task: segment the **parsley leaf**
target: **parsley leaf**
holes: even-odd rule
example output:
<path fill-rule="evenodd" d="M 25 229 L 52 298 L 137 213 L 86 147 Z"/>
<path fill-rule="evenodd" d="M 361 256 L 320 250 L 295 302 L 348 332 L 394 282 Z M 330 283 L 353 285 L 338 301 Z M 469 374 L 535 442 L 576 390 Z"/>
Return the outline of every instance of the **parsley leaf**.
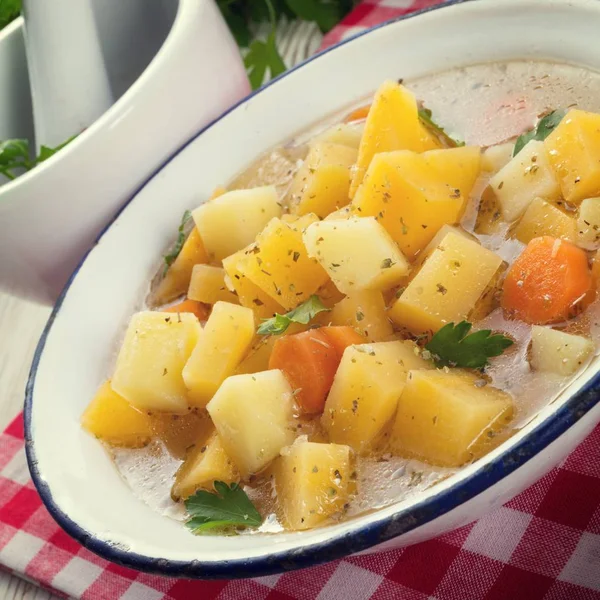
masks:
<path fill-rule="evenodd" d="M 426 349 L 434 356 L 435 362 L 438 367 L 449 366 L 477 369 L 483 368 L 489 364 L 489 358 L 501 355 L 505 349 L 514 344 L 513 340 L 501 334 L 492 334 L 491 330 L 481 330 L 468 335 L 473 325 L 465 320 L 455 325 L 450 323 L 441 328 L 432 338 L 430 342 L 426 345 Z"/>
<path fill-rule="evenodd" d="M 419 117 L 424 124 L 435 133 L 449 141 L 453 145 L 458 147 L 465 146 L 465 142 L 461 140 L 456 139 L 452 137 L 438 124 L 434 121 L 432 116 L 432 112 L 429 108 L 421 107 L 418 112 Z"/>
<path fill-rule="evenodd" d="M 330 309 L 324 306 L 318 295 L 312 295 L 309 299 L 293 310 L 284 315 L 276 314 L 273 318 L 267 319 L 257 328 L 257 334 L 264 335 L 274 334 L 276 335 L 284 333 L 292 323 L 308 324 L 319 312 L 329 311 Z"/>
<path fill-rule="evenodd" d="M 287 4 L 300 19 L 316 22 L 322 33 L 326 33 L 332 29 L 344 16 L 345 12 L 345 8 L 342 4 L 324 0 L 286 0 Z"/>
<path fill-rule="evenodd" d="M 286 67 L 277 49 L 275 41 L 275 31 L 273 30 L 269 35 L 266 41 L 259 40 L 255 40 L 249 45 L 249 50 L 244 59 L 245 66 L 248 72 L 248 76 L 253 89 L 259 88 L 263 83 L 268 69 L 270 78 L 273 78 L 286 71 Z"/>
<path fill-rule="evenodd" d="M 21 0 L 0 0 L 0 29 L 3 28 L 20 15 L 21 11 Z"/>
<path fill-rule="evenodd" d="M 186 526 L 196 534 L 202 534 L 215 529 L 225 529 L 255 526 L 259 526 L 263 520 L 260 514 L 241 487 L 237 483 L 233 483 L 229 486 L 221 481 L 214 481 L 215 493 L 200 490 L 185 500 L 185 505 L 190 517 L 186 522 Z"/>
<path fill-rule="evenodd" d="M 186 210 L 182 217 L 181 223 L 178 229 L 178 236 L 175 244 L 170 252 L 166 255 L 164 255 L 165 268 L 165 272 L 171 264 L 175 261 L 182 249 L 185 242 L 186 237 L 185 232 L 185 226 L 192 216 L 190 211 Z"/>
<path fill-rule="evenodd" d="M 558 109 L 543 117 L 533 129 L 519 136 L 516 141 L 513 151 L 513 157 L 517 155 L 524 147 L 528 142 L 534 140 L 541 141 L 545 140 L 558 125 L 566 114 L 566 110 Z"/>

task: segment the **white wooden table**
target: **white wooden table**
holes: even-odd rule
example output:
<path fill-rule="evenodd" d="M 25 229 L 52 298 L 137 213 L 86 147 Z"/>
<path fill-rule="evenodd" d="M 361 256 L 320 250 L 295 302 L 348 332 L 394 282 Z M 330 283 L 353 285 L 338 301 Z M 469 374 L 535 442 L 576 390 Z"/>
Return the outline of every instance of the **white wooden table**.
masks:
<path fill-rule="evenodd" d="M 37 343 L 51 310 L 49 307 L 37 305 L 0 292 L 0 432 L 15 417 L 22 408 L 25 386 L 29 369 Z M 299 22 L 281 23 L 278 29 L 278 47 L 287 66 L 291 67 L 316 52 L 320 44 L 322 36 L 314 24 Z M 0 571 L 0 600 L 58 600 L 57 597 L 19 578 Z"/>

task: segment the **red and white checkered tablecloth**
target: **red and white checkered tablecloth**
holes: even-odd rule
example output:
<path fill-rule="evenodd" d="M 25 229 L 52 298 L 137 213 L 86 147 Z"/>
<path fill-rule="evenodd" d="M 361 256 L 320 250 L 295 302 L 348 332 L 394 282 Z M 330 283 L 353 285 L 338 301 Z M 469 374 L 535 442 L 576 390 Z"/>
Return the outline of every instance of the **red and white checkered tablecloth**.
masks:
<path fill-rule="evenodd" d="M 201 581 L 179 580 L 147 575 L 106 562 L 82 547 L 59 528 L 43 506 L 29 477 L 25 459 L 22 416 L 20 414 L 0 437 L 0 567 L 32 580 L 60 595 L 93 600 L 243 600 L 368 600 L 560 600 L 600 600 L 600 426 L 596 429 L 562 465 L 505 506 L 475 523 L 433 540 L 401 550 L 345 559 L 307 570 L 254 579 L 234 581 Z M 364 28 L 406 12 L 437 4 L 439 0 L 367 0 L 323 41 L 325 47 Z"/>

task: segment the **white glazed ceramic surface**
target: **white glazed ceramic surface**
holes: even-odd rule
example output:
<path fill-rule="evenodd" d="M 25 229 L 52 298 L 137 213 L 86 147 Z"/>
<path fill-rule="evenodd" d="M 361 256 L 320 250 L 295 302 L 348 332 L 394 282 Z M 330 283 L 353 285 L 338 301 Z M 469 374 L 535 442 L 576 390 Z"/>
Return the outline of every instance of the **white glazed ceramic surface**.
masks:
<path fill-rule="evenodd" d="M 29 456 L 38 488 L 50 509 L 68 531 L 102 554 L 135 567 L 188 576 L 229 576 L 256 575 L 312 564 L 384 543 L 385 549 L 425 539 L 472 520 L 516 494 L 557 463 L 600 419 L 600 411 L 594 390 L 562 398 L 541 412 L 536 420 L 488 456 L 412 501 L 399 503 L 344 523 L 305 532 L 231 537 L 193 537 L 181 524 L 155 513 L 135 498 L 114 468 L 100 444 L 80 429 L 78 420 L 85 406 L 112 367 L 115 347 L 130 316 L 140 305 L 146 286 L 165 247 L 172 241 L 182 212 L 207 198 L 214 187 L 227 182 L 261 153 L 327 115 L 367 96 L 386 78 L 411 78 L 442 69 L 485 61 L 540 57 L 600 68 L 600 3 L 593 0 L 479 0 L 460 3 L 381 27 L 315 59 L 245 101 L 205 131 L 170 162 L 141 190 L 87 257 L 56 310 L 54 321 L 39 347 L 30 382 L 26 414 Z M 571 395 L 591 380 L 600 365 L 598 359 L 569 391 Z"/>
<path fill-rule="evenodd" d="M 65 149 L 29 173 L 0 188 L 0 286 L 40 300 L 50 301 L 55 299 L 72 270 L 108 221 L 158 165 L 209 121 L 249 92 L 249 87 L 238 49 L 213 0 L 99 0 L 95 2 L 96 17 L 115 98 L 122 95 L 114 105 Z M 0 116 L 7 111 L 7 119 L 22 109 L 17 100 L 23 97 L 21 72 L 15 75 L 5 67 L 12 57 L 16 56 L 15 66 L 21 64 L 20 20 L 0 34 L 0 79 L 3 103 L 6 88 L 8 109 L 0 109 Z M 143 68 L 150 47 L 172 23 L 170 30 L 154 59 L 130 88 L 132 67 Z M 31 131 L 14 130 L 18 127 L 0 122 L 0 131 L 31 138 Z M 133 39 L 124 39 L 125 24 L 136 16 L 140 13 Z M 30 111 L 30 102 L 25 101 L 22 110 Z"/>

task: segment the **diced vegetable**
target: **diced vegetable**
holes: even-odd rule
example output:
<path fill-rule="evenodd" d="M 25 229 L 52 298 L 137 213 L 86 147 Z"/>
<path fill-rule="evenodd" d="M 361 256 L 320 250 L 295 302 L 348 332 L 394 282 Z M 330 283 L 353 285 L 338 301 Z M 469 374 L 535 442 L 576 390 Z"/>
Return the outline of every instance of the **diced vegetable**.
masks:
<path fill-rule="evenodd" d="M 426 152 L 422 155 L 427 165 L 431 167 L 441 179 L 447 183 L 454 190 L 458 189 L 463 198 L 469 198 L 481 171 L 482 165 L 481 151 L 479 147 L 473 146 L 463 146 L 455 148 L 433 150 Z"/>
<path fill-rule="evenodd" d="M 570 376 L 577 372 L 594 352 L 594 345 L 592 341 L 581 336 L 567 333 L 546 327 L 535 325 L 532 329 L 532 336 L 530 361 L 533 368 L 540 371 L 555 373 L 564 376 Z"/>
<path fill-rule="evenodd" d="M 576 232 L 576 223 L 574 218 L 569 216 L 564 212 L 555 206 L 540 198 L 536 198 L 529 205 L 514 231 L 513 236 L 526 245 L 534 238 L 546 235 L 570 241 L 574 241 Z"/>
<path fill-rule="evenodd" d="M 357 108 L 347 115 L 344 120 L 345 124 L 351 123 L 357 121 L 365 120 L 367 117 L 371 108 L 371 104 L 367 104 Z"/>
<path fill-rule="evenodd" d="M 572 317 L 580 311 L 590 299 L 593 283 L 585 252 L 571 243 L 547 236 L 531 240 L 525 249 L 508 270 L 503 287 L 502 306 L 509 317 L 519 319 L 532 324 L 545 324 L 559 322 Z"/>
<path fill-rule="evenodd" d="M 82 425 L 85 430 L 99 439 L 112 445 L 133 448 L 141 447 L 147 444 L 152 436 L 151 418 L 144 412 L 139 411 L 112 389 L 110 381 L 106 381 L 99 389 L 82 416 Z"/>
<path fill-rule="evenodd" d="M 482 169 L 493 174 L 494 174 L 501 170 L 501 169 L 512 160 L 514 145 L 511 141 L 506 143 L 486 148 L 482 156 Z"/>
<path fill-rule="evenodd" d="M 194 349 L 183 369 L 183 378 L 189 392 L 189 402 L 198 407 L 203 408 L 213 396 L 223 381 L 232 374 L 248 351 L 254 336 L 255 324 L 252 310 L 244 307 L 223 302 L 217 302 L 214 306 L 210 316 Z"/>
<path fill-rule="evenodd" d="M 465 201 L 458 188 L 451 188 L 426 161 L 421 154 L 405 151 L 378 154 L 374 157 L 365 178 L 352 203 L 352 207 L 356 214 L 363 217 L 374 215 L 396 242 L 405 256 L 410 259 L 414 258 L 431 240 L 443 225 L 458 223 L 463 212 Z"/>
<path fill-rule="evenodd" d="M 362 181 L 373 157 L 379 153 L 400 150 L 411 150 L 417 152 L 439 148 L 440 144 L 430 132 L 424 127 L 419 118 L 417 103 L 413 94 L 397 82 L 387 81 L 378 90 L 368 113 L 363 136 L 360 144 L 356 168 L 349 195 L 353 197 Z"/>
<path fill-rule="evenodd" d="M 154 412 L 150 417 L 153 432 L 156 437 L 160 438 L 172 456 L 178 459 L 184 459 L 191 447 L 206 440 L 215 429 L 206 411 L 191 410 L 184 415 Z"/>
<path fill-rule="evenodd" d="M 578 241 L 587 248 L 597 249 L 600 244 L 600 198 L 589 198 L 583 200 L 579 208 L 579 216 L 577 224 Z"/>
<path fill-rule="evenodd" d="M 208 317 L 209 311 L 207 306 L 195 300 L 187 299 L 175 304 L 161 309 L 162 312 L 175 313 L 192 313 L 200 321 L 205 321 Z"/>
<path fill-rule="evenodd" d="M 356 485 L 353 476 L 353 471 L 351 449 L 345 445 L 299 442 L 283 449 L 275 467 L 275 483 L 281 509 L 282 519 L 286 526 L 294 530 L 302 530 L 312 528 L 336 513 L 342 511 Z"/>
<path fill-rule="evenodd" d="M 531 141 L 505 166 L 490 180 L 490 185 L 497 198 L 505 221 L 512 222 L 520 217 L 534 198 L 539 197 L 552 202 L 558 201 L 560 197 L 560 187 L 550 163 L 545 149 L 544 142 L 538 141 Z"/>
<path fill-rule="evenodd" d="M 408 341 L 388 342 L 350 346 L 345 351 L 326 402 L 321 422 L 328 433 L 331 441 L 336 443 L 347 444 L 359 452 L 364 452 L 370 449 L 378 436 L 393 416 L 409 370 L 434 368 L 431 363 L 422 359 L 416 345 Z"/>
<path fill-rule="evenodd" d="M 133 315 L 128 327 L 117 359 L 111 387 L 138 409 L 143 410 L 185 413 L 188 408 L 187 390 L 182 377 L 182 371 L 196 344 L 201 333 L 201 327 L 197 318 L 192 313 L 179 313 L 142 311 Z"/>
<path fill-rule="evenodd" d="M 388 318 L 382 293 L 375 291 L 364 291 L 355 293 L 345 298 L 335 305 L 330 315 L 330 320 L 332 324 L 340 326 L 350 326 L 364 334 L 368 341 L 376 342 L 389 340 L 393 332 L 391 323 Z"/>
<path fill-rule="evenodd" d="M 221 260 L 247 246 L 272 218 L 281 216 L 281 207 L 275 186 L 267 186 L 257 188 L 231 191 L 207 202 L 193 211 L 193 218 L 208 253 L 214 260 Z"/>
<path fill-rule="evenodd" d="M 290 194 L 292 210 L 297 214 L 302 215 L 313 213 L 322 218 L 349 203 L 349 191 L 351 175 L 351 168 L 355 163 L 357 155 L 356 149 L 349 146 L 327 142 L 319 142 L 312 146 L 302 166 L 297 172 L 291 185 Z"/>
<path fill-rule="evenodd" d="M 365 339 L 349 327 L 326 327 L 318 329 L 314 329 L 301 333 L 279 337 L 274 344 L 269 363 L 269 369 L 281 369 L 294 391 L 295 399 L 305 413 L 318 413 L 322 412 L 326 397 L 330 389 L 344 350 L 348 345 L 364 343 Z"/>
<path fill-rule="evenodd" d="M 328 142 L 334 144 L 341 144 L 358 150 L 362 136 L 364 132 L 364 123 L 342 123 L 329 128 L 314 138 L 314 142 Z"/>
<path fill-rule="evenodd" d="M 410 269 L 409 264 L 391 237 L 375 218 L 364 218 L 357 217 L 344 220 L 315 222 L 304 231 L 303 239 L 309 256 L 316 258 L 326 271 L 338 289 L 347 294 L 364 290 L 384 290 L 398 284 Z"/>
<path fill-rule="evenodd" d="M 454 233 L 472 241 L 478 242 L 477 238 L 473 235 L 469 233 L 459 226 L 444 225 L 418 256 L 415 262 L 415 265 L 422 265 L 425 261 L 437 248 L 446 235 L 450 233 Z"/>
<path fill-rule="evenodd" d="M 238 270 L 275 301 L 282 305 L 287 312 L 305 301 L 321 287 L 328 279 L 327 274 L 315 259 L 310 258 L 302 241 L 302 229 L 317 219 L 314 215 L 308 215 L 300 221 L 287 223 L 279 219 L 273 219 L 257 237 L 256 244 L 245 250 L 237 265 Z"/>
<path fill-rule="evenodd" d="M 272 370 L 259 373 L 233 376 L 226 379 L 207 406 L 208 411 L 220 436 L 224 449 L 233 460 L 244 477 L 261 470 L 266 466 L 278 455 L 282 448 L 291 444 L 295 436 L 292 420 L 293 401 L 292 389 L 280 370 Z"/>
<path fill-rule="evenodd" d="M 239 364 L 234 373 L 235 375 L 242 374 L 251 374 L 268 370 L 270 357 L 276 340 L 278 336 L 266 336 L 263 338 L 259 339 L 243 360 Z"/>
<path fill-rule="evenodd" d="M 192 451 L 177 471 L 172 489 L 172 497 L 177 500 L 187 498 L 193 494 L 199 489 L 204 489 L 208 491 L 213 491 L 214 481 L 221 481 L 229 484 L 239 481 L 239 473 L 224 449 L 218 434 L 215 431 L 205 443 L 198 444 Z"/>
<path fill-rule="evenodd" d="M 565 200 L 572 203 L 579 203 L 582 199 L 600 195 L 600 163 L 598 159 L 600 152 L 600 115 L 580 110 L 570 110 L 553 132 L 544 140 L 550 161 L 558 179 Z"/>
<path fill-rule="evenodd" d="M 457 467 L 479 456 L 479 449 L 484 442 L 506 426 L 513 414 L 513 400 L 507 393 L 485 384 L 485 380 L 466 372 L 454 371 L 420 370 L 411 371 L 398 403 L 398 409 L 392 432 L 391 445 L 395 451 L 408 457 L 415 457 L 437 465 Z"/>
<path fill-rule="evenodd" d="M 397 324 L 415 333 L 434 332 L 447 323 L 465 320 L 494 277 L 503 262 L 501 258 L 472 240 L 452 232 L 446 235 L 402 294 L 389 311 L 390 318 Z"/>
<path fill-rule="evenodd" d="M 195 265 L 191 277 L 190 285 L 188 291 L 188 298 L 193 300 L 211 305 L 219 301 L 227 302 L 235 304 L 239 303 L 237 295 L 230 291 L 225 284 L 225 272 L 223 268 L 207 265 Z"/>

